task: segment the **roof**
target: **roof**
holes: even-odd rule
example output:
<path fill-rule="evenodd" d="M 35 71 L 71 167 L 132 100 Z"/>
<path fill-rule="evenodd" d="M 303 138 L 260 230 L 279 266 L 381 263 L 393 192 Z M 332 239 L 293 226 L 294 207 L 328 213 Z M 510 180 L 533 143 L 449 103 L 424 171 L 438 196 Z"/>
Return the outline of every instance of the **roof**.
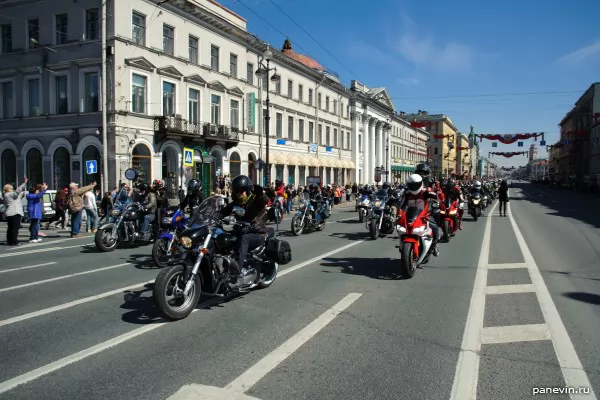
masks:
<path fill-rule="evenodd" d="M 310 68 L 321 71 L 325 71 L 325 68 L 318 62 L 312 58 L 308 56 L 301 54 L 297 53 L 293 50 L 291 41 L 288 39 L 286 39 L 281 52 L 287 56 L 304 65 Z"/>

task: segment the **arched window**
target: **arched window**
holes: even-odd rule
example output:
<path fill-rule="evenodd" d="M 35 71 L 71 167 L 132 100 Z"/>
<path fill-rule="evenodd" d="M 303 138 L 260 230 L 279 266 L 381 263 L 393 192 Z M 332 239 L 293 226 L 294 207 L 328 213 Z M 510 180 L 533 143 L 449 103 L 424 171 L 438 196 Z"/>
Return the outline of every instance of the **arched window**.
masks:
<path fill-rule="evenodd" d="M 81 168 L 81 172 L 83 177 L 82 181 L 84 186 L 88 185 L 94 182 L 101 183 L 101 178 L 100 173 L 101 169 L 100 158 L 100 152 L 96 146 L 90 145 L 85 148 L 82 155 Z M 91 160 L 96 160 L 96 163 L 98 171 L 93 174 L 87 174 L 86 166 L 86 162 Z"/>
<path fill-rule="evenodd" d="M 16 156 L 12 149 L 5 149 L 2 153 L 0 166 L 1 174 L 1 182 L 0 188 L 9 183 L 16 187 L 17 186 L 16 169 Z"/>
<path fill-rule="evenodd" d="M 134 148 L 132 154 L 132 167 L 138 171 L 139 176 L 138 181 L 144 181 L 150 183 L 152 175 L 151 164 L 151 154 L 150 150 L 146 145 L 142 144 L 137 144 Z"/>
<path fill-rule="evenodd" d="M 210 155 L 214 158 L 211 164 L 210 188 L 211 191 L 217 190 L 219 182 L 218 178 L 223 176 L 222 168 L 223 156 L 219 150 L 213 150 Z"/>
<path fill-rule="evenodd" d="M 230 156 L 230 176 L 232 179 L 239 175 L 241 175 L 241 161 L 239 153 L 235 152 L 232 152 Z"/>
<path fill-rule="evenodd" d="M 36 148 L 32 148 L 27 152 L 26 159 L 26 169 L 28 181 L 28 187 L 34 185 L 43 183 L 43 169 L 42 154 L 40 150 Z"/>
<path fill-rule="evenodd" d="M 53 179 L 54 189 L 59 190 L 69 186 L 71 178 L 71 169 L 70 154 L 68 150 L 64 147 L 60 147 L 55 150 L 53 157 Z"/>

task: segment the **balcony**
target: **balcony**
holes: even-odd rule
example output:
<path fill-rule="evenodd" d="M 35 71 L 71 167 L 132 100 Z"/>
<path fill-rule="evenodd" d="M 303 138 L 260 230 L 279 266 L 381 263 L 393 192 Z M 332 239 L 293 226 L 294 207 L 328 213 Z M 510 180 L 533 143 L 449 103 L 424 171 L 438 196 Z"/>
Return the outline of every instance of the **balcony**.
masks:
<path fill-rule="evenodd" d="M 204 142 L 210 144 L 221 144 L 227 149 L 236 146 L 239 142 L 239 134 L 243 131 L 238 128 L 204 122 L 191 122 L 184 119 L 179 116 L 168 117 L 164 116 L 157 116 L 154 121 L 155 140 L 158 142 L 168 138 L 171 139 L 180 139 L 186 142 Z"/>

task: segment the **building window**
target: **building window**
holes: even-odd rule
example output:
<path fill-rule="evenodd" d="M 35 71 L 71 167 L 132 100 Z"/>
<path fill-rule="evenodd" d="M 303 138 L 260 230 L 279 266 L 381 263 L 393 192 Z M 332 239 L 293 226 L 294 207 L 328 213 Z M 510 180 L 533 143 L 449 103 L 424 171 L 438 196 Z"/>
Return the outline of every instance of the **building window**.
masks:
<path fill-rule="evenodd" d="M 351 149 L 351 139 L 350 132 L 346 132 L 346 149 L 349 150 Z"/>
<path fill-rule="evenodd" d="M 172 83 L 168 82 L 163 82 L 163 91 L 162 89 L 163 95 L 163 111 L 162 116 L 172 116 L 176 114 L 176 85 Z"/>
<path fill-rule="evenodd" d="M 300 142 L 304 142 L 304 121 L 303 119 L 299 119 L 298 122 L 299 125 L 298 126 L 299 137 L 298 139 Z"/>
<path fill-rule="evenodd" d="M 359 152 L 362 152 L 362 135 L 358 135 L 358 146 Z"/>
<path fill-rule="evenodd" d="M 174 28 L 168 25 L 164 24 L 163 25 L 163 51 L 165 54 L 174 55 Z"/>
<path fill-rule="evenodd" d="M 200 94 L 199 90 L 194 89 L 190 88 L 188 96 L 188 119 L 190 123 L 197 124 L 199 121 L 199 106 Z"/>
<path fill-rule="evenodd" d="M 325 140 L 326 146 L 330 146 L 331 145 L 330 140 L 330 128 L 328 125 L 326 128 L 326 135 Z"/>
<path fill-rule="evenodd" d="M 304 86 L 300 85 L 298 87 L 298 100 L 301 102 L 303 102 L 303 87 Z"/>
<path fill-rule="evenodd" d="M 68 80 L 67 76 L 57 76 L 55 79 L 55 100 L 56 114 L 68 114 Z"/>
<path fill-rule="evenodd" d="M 309 89 L 308 94 L 308 103 L 309 105 L 313 105 L 313 89 Z"/>
<path fill-rule="evenodd" d="M 314 143 L 314 122 L 309 121 L 309 143 Z"/>
<path fill-rule="evenodd" d="M 247 63 L 247 83 L 251 85 L 254 85 L 254 67 L 252 63 Z"/>
<path fill-rule="evenodd" d="M 86 35 L 85 39 L 90 40 L 97 40 L 99 37 L 99 12 L 98 8 L 94 8 L 86 10 Z"/>
<path fill-rule="evenodd" d="M 189 35 L 188 42 L 188 50 L 189 54 L 188 56 L 189 62 L 194 64 L 198 64 L 198 56 L 199 54 L 198 49 L 199 39 L 191 35 Z"/>
<path fill-rule="evenodd" d="M 136 74 L 132 74 L 132 96 L 131 100 L 132 104 L 132 112 L 142 114 L 146 114 L 146 102 L 147 82 L 147 78 L 144 76 Z"/>
<path fill-rule="evenodd" d="M 325 101 L 325 108 L 328 113 L 329 111 L 329 106 L 330 100 L 329 96 L 326 96 Z"/>
<path fill-rule="evenodd" d="M 265 77 L 261 78 L 261 80 L 262 90 L 267 91 L 268 77 Z"/>
<path fill-rule="evenodd" d="M 317 142 L 319 145 L 323 143 L 323 128 L 322 124 L 319 124 L 318 127 Z"/>
<path fill-rule="evenodd" d="M 211 46 L 211 69 L 215 71 L 219 71 L 219 47 L 212 45 Z"/>
<path fill-rule="evenodd" d="M 39 44 L 39 19 L 35 18 L 37 19 L 32 19 L 28 20 L 28 38 L 27 47 L 30 48 L 34 48 L 36 44 Z M 4 33 L 2 36 L 4 37 Z"/>
<path fill-rule="evenodd" d="M 216 95 L 212 94 L 214 95 L 211 95 L 211 123 L 214 124 L 219 125 L 220 123 L 220 104 L 221 100 L 220 96 Z"/>
<path fill-rule="evenodd" d="M 287 94 L 288 98 L 292 99 L 293 97 L 293 82 L 290 80 L 288 80 Z"/>
<path fill-rule="evenodd" d="M 145 41 L 146 17 L 142 14 L 133 11 L 132 16 L 132 41 L 138 45 L 145 46 Z"/>
<path fill-rule="evenodd" d="M 239 101 L 237 100 L 230 100 L 230 124 L 232 128 L 238 128 L 239 126 Z"/>
<path fill-rule="evenodd" d="M 278 80 L 276 83 L 276 93 L 280 95 L 281 95 L 281 80 Z"/>
<path fill-rule="evenodd" d="M 338 130 L 334 128 L 333 131 L 334 135 L 333 136 L 333 146 L 335 147 L 339 147 L 338 140 Z"/>
<path fill-rule="evenodd" d="M 41 113 L 40 85 L 40 79 L 29 79 L 28 82 L 28 106 L 29 116 L 39 116 Z"/>
<path fill-rule="evenodd" d="M 276 113 L 276 137 L 278 138 L 282 138 L 282 114 L 280 113 Z"/>
<path fill-rule="evenodd" d="M 294 119 L 292 116 L 288 116 L 288 139 L 293 140 L 294 138 L 294 131 L 293 133 L 294 127 Z"/>
<path fill-rule="evenodd" d="M 55 16 L 56 24 L 56 44 L 58 45 L 67 43 L 68 27 L 68 14 L 58 14 Z"/>
<path fill-rule="evenodd" d="M 99 111 L 99 98 L 98 73 L 95 72 L 91 73 L 86 73 L 84 77 L 85 77 L 84 88 L 85 92 L 84 101 L 84 112 L 95 112 Z"/>
<path fill-rule="evenodd" d="M 337 100 L 333 100 L 333 114 L 336 115 L 337 115 Z"/>
<path fill-rule="evenodd" d="M 233 54 L 230 54 L 230 73 L 231 77 L 236 78 L 237 78 L 238 74 L 237 69 L 237 65 L 238 59 L 237 55 Z"/>
<path fill-rule="evenodd" d="M 322 97 L 321 93 L 319 93 L 317 94 L 318 98 L 317 100 L 318 104 L 317 105 L 319 109 L 322 109 Z"/>
<path fill-rule="evenodd" d="M 2 89 L 2 118 L 6 119 L 14 117 L 14 104 L 13 83 L 11 82 L 3 82 L 1 87 Z"/>
<path fill-rule="evenodd" d="M 1 26 L 2 42 L 2 50 L 1 48 L 2 53 L 7 53 L 12 52 L 12 25 L 10 24 L 4 24 Z"/>

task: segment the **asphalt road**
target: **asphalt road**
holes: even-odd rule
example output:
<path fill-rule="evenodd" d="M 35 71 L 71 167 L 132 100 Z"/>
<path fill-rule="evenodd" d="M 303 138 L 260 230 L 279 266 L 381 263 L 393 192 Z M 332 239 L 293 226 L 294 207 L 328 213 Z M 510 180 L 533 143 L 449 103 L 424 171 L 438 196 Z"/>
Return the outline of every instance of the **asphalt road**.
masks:
<path fill-rule="evenodd" d="M 38 244 L 29 244 L 16 248 L 0 247 L 0 399 L 264 399 L 484 399 L 569 398 L 569 394 L 542 394 L 538 388 L 561 390 L 568 386 L 600 388 L 598 341 L 600 292 L 599 219 L 590 207 L 595 203 L 591 197 L 522 184 L 512 189 L 508 218 L 489 214 L 475 223 L 465 217 L 465 227 L 450 243 L 441 245 L 441 254 L 407 281 L 399 276 L 398 236 L 370 240 L 363 224 L 359 224 L 352 208 L 338 208 L 324 231 L 296 237 L 288 236 L 289 220 L 284 222 L 282 236 L 292 244 L 293 262 L 283 267 L 274 286 L 224 303 L 203 298 L 196 313 L 177 323 L 162 323 L 151 301 L 151 282 L 158 273 L 149 260 L 150 247 L 120 249 L 111 253 L 96 253 L 91 238 L 65 239 L 63 232 Z M 595 399 L 593 392 L 572 398 Z"/>

